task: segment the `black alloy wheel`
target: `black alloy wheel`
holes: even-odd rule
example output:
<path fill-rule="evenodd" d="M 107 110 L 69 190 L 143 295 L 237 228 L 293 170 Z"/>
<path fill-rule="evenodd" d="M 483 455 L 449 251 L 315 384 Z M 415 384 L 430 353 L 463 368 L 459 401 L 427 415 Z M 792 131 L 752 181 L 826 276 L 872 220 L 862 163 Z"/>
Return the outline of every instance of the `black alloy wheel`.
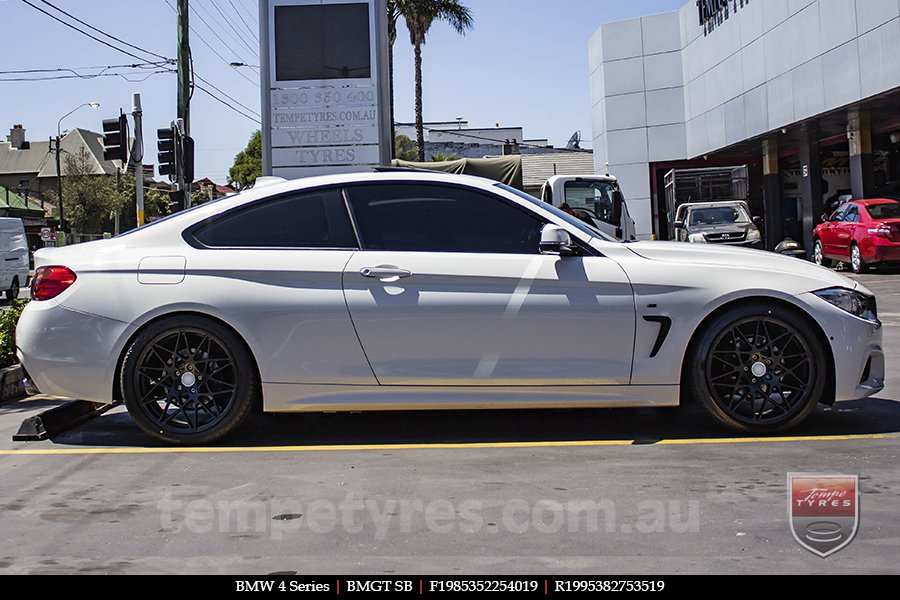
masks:
<path fill-rule="evenodd" d="M 245 418 L 253 404 L 257 386 L 250 356 L 240 339 L 227 328 L 214 321 L 192 316 L 182 316 L 165 319 L 152 325 L 137 338 L 129 349 L 123 364 L 121 381 L 126 407 L 140 428 L 158 439 L 174 444 L 207 443 L 219 439 L 235 430 Z"/>
<path fill-rule="evenodd" d="M 728 427 L 747 432 L 764 432 L 781 431 L 795 426 L 811 414 L 824 392 L 825 356 L 817 336 L 806 321 L 781 306 L 761 307 L 744 306 L 720 316 L 702 333 L 690 374 L 691 390 L 711 415 Z"/>

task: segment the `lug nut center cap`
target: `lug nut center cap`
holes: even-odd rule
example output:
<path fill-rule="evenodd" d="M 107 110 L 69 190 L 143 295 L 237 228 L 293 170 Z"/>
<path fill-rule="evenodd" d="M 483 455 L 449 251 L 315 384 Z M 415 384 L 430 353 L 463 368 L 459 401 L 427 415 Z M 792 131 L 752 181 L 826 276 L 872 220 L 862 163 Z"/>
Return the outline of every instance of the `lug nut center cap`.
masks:
<path fill-rule="evenodd" d="M 194 385 L 196 381 L 196 376 L 190 372 L 186 372 L 181 375 L 181 382 L 183 386 L 190 387 Z M 755 370 L 755 364 L 754 367 Z"/>
<path fill-rule="evenodd" d="M 762 362 L 755 362 L 751 367 L 752 374 L 756 377 L 762 377 L 767 374 L 767 369 L 766 365 Z M 184 376 L 182 379 L 184 380 Z"/>

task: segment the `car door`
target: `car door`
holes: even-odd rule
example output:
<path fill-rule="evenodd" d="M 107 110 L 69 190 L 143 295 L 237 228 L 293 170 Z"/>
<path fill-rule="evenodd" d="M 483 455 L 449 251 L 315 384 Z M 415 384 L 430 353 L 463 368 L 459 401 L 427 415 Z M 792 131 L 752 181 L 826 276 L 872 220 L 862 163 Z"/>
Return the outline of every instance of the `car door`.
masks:
<path fill-rule="evenodd" d="M 217 315 L 237 327 L 253 349 L 263 384 L 377 384 L 359 343 L 346 306 L 342 284 L 344 267 L 357 250 L 356 237 L 340 189 L 320 189 L 288 193 L 242 206 L 211 218 L 186 232 L 185 239 L 194 249 L 179 261 L 186 272 L 183 278 L 155 272 L 162 265 L 174 263 L 179 257 L 146 258 L 141 265 L 152 264 L 138 276 L 149 294 L 162 294 L 167 303 L 183 298 L 198 299 L 213 307 Z"/>
<path fill-rule="evenodd" d="M 843 214 L 843 219 L 835 228 L 836 246 L 836 250 L 839 256 L 849 258 L 850 254 L 850 248 L 856 234 L 856 230 L 860 225 L 859 206 L 852 204 L 847 206 Z"/>
<path fill-rule="evenodd" d="M 564 257 L 539 254 L 539 235 L 544 222 L 530 211 L 494 194 L 468 188 L 435 184 L 379 183 L 344 188 L 363 248 L 349 261 L 344 274 L 344 287 L 349 310 L 362 346 L 381 385 L 540 386 L 628 384 L 630 380 L 636 315 L 631 285 L 620 266 L 606 257 L 590 255 Z"/>
<path fill-rule="evenodd" d="M 839 228 L 843 221 L 847 205 L 841 207 L 836 211 L 832 215 L 823 225 L 820 231 L 819 236 L 823 246 L 823 251 L 827 256 L 832 257 L 839 255 L 839 238 L 838 240 Z"/>

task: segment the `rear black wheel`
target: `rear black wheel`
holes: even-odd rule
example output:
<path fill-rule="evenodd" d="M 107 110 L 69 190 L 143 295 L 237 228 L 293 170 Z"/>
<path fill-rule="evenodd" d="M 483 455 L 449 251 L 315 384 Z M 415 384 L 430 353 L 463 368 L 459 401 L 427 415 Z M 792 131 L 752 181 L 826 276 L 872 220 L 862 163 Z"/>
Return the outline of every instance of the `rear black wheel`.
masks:
<path fill-rule="evenodd" d="M 236 430 L 249 413 L 258 389 L 251 356 L 240 339 L 229 329 L 214 321 L 194 316 L 176 316 L 154 323 L 137 337 L 129 349 L 123 363 L 121 382 L 126 407 L 139 427 L 155 438 L 173 444 L 205 444 L 219 439 Z"/>
<path fill-rule="evenodd" d="M 10 288 L 6 291 L 7 299 L 11 302 L 18 299 L 20 292 L 20 285 L 17 275 L 13 280 Z"/>
<path fill-rule="evenodd" d="M 782 431 L 796 426 L 812 413 L 824 392 L 826 356 L 819 340 L 809 324 L 791 311 L 777 305 L 739 307 L 720 315 L 701 333 L 690 364 L 687 383 L 690 391 L 716 420 L 730 428 L 745 432 L 761 433 Z"/>

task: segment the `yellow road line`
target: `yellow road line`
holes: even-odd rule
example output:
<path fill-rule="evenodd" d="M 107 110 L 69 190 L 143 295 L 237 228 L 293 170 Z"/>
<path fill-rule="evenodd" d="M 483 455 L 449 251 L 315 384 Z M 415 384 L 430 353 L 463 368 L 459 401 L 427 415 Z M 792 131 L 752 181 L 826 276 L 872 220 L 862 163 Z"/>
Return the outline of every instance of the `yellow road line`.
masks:
<path fill-rule="evenodd" d="M 565 441 L 444 443 L 340 445 L 233 447 L 203 447 L 75 448 L 44 448 L 0 450 L 0 456 L 80 455 L 133 454 L 210 454 L 233 453 L 267 453 L 359 451 L 410 450 L 476 449 L 552 448 L 646 445 L 695 445 L 761 443 L 777 443 L 821 441 L 879 440 L 900 439 L 900 433 L 839 435 L 775 437 L 718 438 L 647 440 L 601 440 Z"/>

